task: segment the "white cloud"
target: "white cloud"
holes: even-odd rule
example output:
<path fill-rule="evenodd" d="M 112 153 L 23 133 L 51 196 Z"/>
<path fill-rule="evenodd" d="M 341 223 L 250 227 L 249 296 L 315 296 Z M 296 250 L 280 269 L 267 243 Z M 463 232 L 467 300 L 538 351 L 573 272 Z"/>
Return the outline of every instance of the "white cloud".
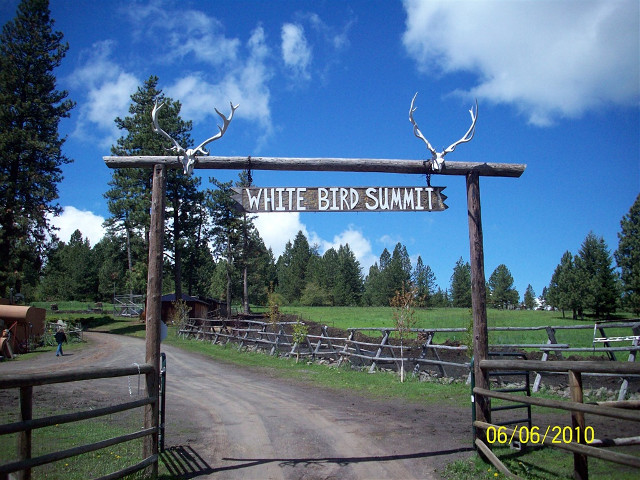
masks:
<path fill-rule="evenodd" d="M 305 225 L 300 222 L 300 215 L 295 211 L 290 213 L 273 213 L 257 214 L 254 223 L 267 248 L 271 248 L 276 260 L 284 251 L 287 242 L 292 242 L 299 231 L 302 231 L 309 240 L 309 235 Z"/>
<path fill-rule="evenodd" d="M 403 37 L 405 48 L 424 73 L 446 74 L 460 71 L 476 73 L 478 84 L 462 94 L 513 105 L 528 116 L 530 123 L 547 126 L 559 117 L 579 117 L 587 111 L 609 104 L 637 106 L 640 96 L 639 65 L 639 3 L 635 0 L 545 1 L 500 2 L 492 1 L 463 2 L 404 0 L 407 15 L 406 28 Z"/>
<path fill-rule="evenodd" d="M 153 41 L 154 55 L 166 63 L 173 64 L 180 60 L 188 62 L 194 60 L 214 66 L 219 66 L 236 61 L 241 41 L 234 38 L 228 38 L 224 35 L 222 22 L 201 11 L 190 9 L 171 9 L 162 3 L 153 1 L 146 4 L 127 4 L 124 14 L 129 18 L 133 26 L 133 32 L 136 37 L 143 37 L 143 41 Z"/>
<path fill-rule="evenodd" d="M 334 236 L 332 241 L 323 241 L 320 244 L 322 253 L 326 252 L 329 248 L 333 248 L 337 251 L 340 247 L 348 244 L 351 250 L 358 261 L 364 275 L 367 275 L 370 267 L 377 261 L 377 257 L 372 252 L 372 247 L 370 241 L 364 237 L 363 233 L 350 224 L 346 230 Z"/>
<path fill-rule="evenodd" d="M 285 23 L 282 27 L 281 33 L 282 47 L 282 54 L 285 65 L 298 77 L 305 79 L 309 79 L 310 75 L 308 71 L 312 57 L 312 52 L 305 37 L 304 28 L 299 25 L 289 23 Z"/>
<path fill-rule="evenodd" d="M 383 246 L 389 250 L 392 250 L 398 243 L 402 243 L 402 239 L 401 236 L 397 235 L 392 235 L 386 234 L 381 236 L 378 240 L 378 242 L 382 244 Z"/>
<path fill-rule="evenodd" d="M 257 214 L 254 223 L 267 248 L 271 248 L 276 260 L 284 252 L 287 242 L 293 242 L 298 232 L 302 231 L 307 239 L 310 246 L 317 246 L 321 255 L 331 248 L 337 249 L 342 245 L 348 244 L 360 264 L 363 274 L 367 274 L 370 266 L 378 260 L 373 254 L 370 241 L 361 232 L 351 225 L 344 231 L 334 236 L 332 240 L 324 240 L 314 232 L 307 229 L 306 225 L 301 222 L 299 213 L 295 212 L 269 213 Z"/>
<path fill-rule="evenodd" d="M 109 148 L 121 134 L 114 123 L 115 117 L 127 115 L 130 98 L 140 84 L 139 80 L 132 74 L 125 71 L 111 60 L 111 53 L 114 46 L 113 42 L 105 41 L 94 44 L 91 51 L 81 66 L 75 70 L 69 80 L 71 84 L 77 87 L 86 89 L 86 101 L 79 104 L 79 116 L 73 135 L 88 143 L 98 143 L 101 148 Z"/>
<path fill-rule="evenodd" d="M 347 34 L 354 23 L 354 20 L 348 20 L 341 30 L 324 22 L 317 13 L 310 12 L 305 14 L 301 14 L 301 18 L 307 19 L 313 29 L 321 34 L 327 43 L 331 45 L 336 50 L 340 50 L 349 46 L 350 42 Z"/>
<path fill-rule="evenodd" d="M 174 23 L 165 26 L 174 28 L 168 47 L 167 56 L 173 61 L 175 56 L 185 57 L 192 55 L 200 61 L 213 65 L 221 65 L 231 61 L 235 61 L 240 43 L 239 39 L 230 39 L 221 34 L 214 32 L 220 25 L 218 21 L 200 12 L 190 10 L 174 18 Z M 183 25 L 187 27 L 182 29 Z"/>
<path fill-rule="evenodd" d="M 262 27 L 256 27 L 247 43 L 248 54 L 246 59 L 239 61 L 226 71 L 222 79 L 217 83 L 208 82 L 204 73 L 193 73 L 178 79 L 174 84 L 167 87 L 166 92 L 169 96 L 180 101 L 182 105 L 181 116 L 199 122 L 212 120 L 219 122 L 220 118 L 215 114 L 214 106 L 227 116 L 230 111 L 229 101 L 240 105 L 234 117 L 258 122 L 263 129 L 263 140 L 273 132 L 270 107 L 270 91 L 267 83 L 273 75 L 266 61 L 269 55 Z M 218 131 L 212 124 L 212 134 Z"/>
<path fill-rule="evenodd" d="M 60 240 L 67 243 L 75 230 L 80 230 L 84 238 L 88 238 L 91 245 L 94 246 L 104 236 L 105 231 L 102 225 L 105 220 L 104 218 L 89 211 L 80 210 L 72 206 L 64 206 L 62 214 L 60 216 L 49 218 L 52 224 L 59 229 L 56 234 Z"/>
<path fill-rule="evenodd" d="M 196 123 L 209 122 L 211 134 L 218 132 L 216 124 L 222 121 L 215 112 L 214 106 L 227 116 L 230 111 L 229 102 L 242 105 L 234 116 L 259 123 L 263 135 L 258 140 L 258 145 L 273 133 L 270 105 L 270 90 L 267 83 L 274 76 L 268 64 L 270 53 L 262 26 L 255 27 L 244 47 L 239 39 L 226 37 L 222 32 L 224 26 L 216 19 L 196 10 L 167 9 L 162 2 L 151 1 L 147 4 L 135 4 L 122 12 L 132 23 L 131 34 L 136 40 L 146 43 L 153 42 L 154 47 L 145 61 L 173 65 L 186 73 L 163 90 L 167 95 L 182 103 L 181 116 Z M 132 94 L 143 83 L 113 60 L 114 42 L 105 41 L 94 44 L 80 67 L 75 70 L 69 80 L 72 85 L 86 91 L 86 102 L 79 103 L 79 115 L 74 135 L 107 149 L 121 134 L 114 122 L 115 117 L 126 117 Z M 220 80 L 213 82 L 207 80 L 212 77 Z M 210 71 L 213 65 L 215 74 Z"/>

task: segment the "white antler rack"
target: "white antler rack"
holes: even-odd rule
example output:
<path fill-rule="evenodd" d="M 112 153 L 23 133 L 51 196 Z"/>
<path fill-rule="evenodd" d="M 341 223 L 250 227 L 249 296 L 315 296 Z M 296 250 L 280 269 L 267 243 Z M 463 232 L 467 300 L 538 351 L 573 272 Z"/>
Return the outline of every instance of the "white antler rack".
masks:
<path fill-rule="evenodd" d="M 475 131 L 475 127 L 478 111 L 478 105 L 476 99 L 476 110 L 474 115 L 473 109 L 468 110 L 471 116 L 472 122 L 471 126 L 462 138 L 445 149 L 441 152 L 436 151 L 420 131 L 413 117 L 413 113 L 418 108 L 413 106 L 417 96 L 417 92 L 412 99 L 409 114 L 409 121 L 413 124 L 414 136 L 423 140 L 432 155 L 431 164 L 432 170 L 435 172 L 440 172 L 444 164 L 444 158 L 446 154 L 454 151 L 456 146 L 469 141 L 473 138 Z"/>
<path fill-rule="evenodd" d="M 239 105 L 234 106 L 232 102 L 230 104 L 231 108 L 231 112 L 228 118 L 215 108 L 216 113 L 223 119 L 223 127 L 218 126 L 219 132 L 201 143 L 196 148 L 190 149 L 184 149 L 181 145 L 159 126 L 157 114 L 164 103 L 160 103 L 156 100 L 152 113 L 153 128 L 154 132 L 162 135 L 173 143 L 173 147 L 169 149 L 175 151 L 181 157 L 181 161 L 183 165 L 183 172 L 186 174 L 191 174 L 193 170 L 196 160 L 196 155 L 199 153 L 203 155 L 208 155 L 208 153 L 204 148 L 205 145 L 222 137 L 226 131 L 228 126 L 232 119 L 235 111 Z"/>

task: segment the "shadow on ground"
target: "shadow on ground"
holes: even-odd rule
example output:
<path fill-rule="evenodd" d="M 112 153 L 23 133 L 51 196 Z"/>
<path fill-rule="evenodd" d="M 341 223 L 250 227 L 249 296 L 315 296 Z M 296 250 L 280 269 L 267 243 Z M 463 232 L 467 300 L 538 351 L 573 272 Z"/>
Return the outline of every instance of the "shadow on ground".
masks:
<path fill-rule="evenodd" d="M 158 479 L 189 479 L 208 474 L 214 473 L 216 470 L 209 465 L 192 447 L 179 445 L 170 447 L 164 450 L 160 455 L 161 460 L 169 472 L 169 475 L 160 475 Z"/>
<path fill-rule="evenodd" d="M 417 453 L 385 456 L 341 457 L 297 458 L 223 458 L 223 462 L 232 462 L 233 464 L 214 467 L 210 466 L 191 446 L 172 446 L 161 453 L 160 458 L 169 472 L 169 476 L 160 476 L 159 479 L 189 479 L 204 475 L 259 466 L 271 463 L 276 463 L 281 467 L 307 466 L 325 464 L 333 464 L 343 466 L 368 462 L 383 462 L 425 458 L 473 451 L 473 447 L 466 447 L 455 449 L 431 452 L 421 452 Z"/>

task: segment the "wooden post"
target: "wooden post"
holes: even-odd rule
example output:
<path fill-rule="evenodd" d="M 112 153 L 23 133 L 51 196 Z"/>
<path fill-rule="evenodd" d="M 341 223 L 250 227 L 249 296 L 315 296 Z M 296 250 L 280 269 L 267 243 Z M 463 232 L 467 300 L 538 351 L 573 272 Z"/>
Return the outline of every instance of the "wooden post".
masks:
<path fill-rule="evenodd" d="M 489 378 L 487 373 L 480 368 L 480 362 L 488 358 L 488 336 L 486 302 L 486 293 L 484 265 L 483 238 L 481 216 L 479 181 L 479 176 L 477 172 L 471 172 L 466 175 L 470 254 L 472 301 L 473 323 L 473 344 L 475 387 L 489 389 Z M 490 398 L 482 396 L 475 396 L 475 406 L 476 420 L 490 423 Z M 486 443 L 486 433 L 484 429 L 476 429 L 477 438 Z"/>
<path fill-rule="evenodd" d="M 20 388 L 20 420 L 23 421 L 32 420 L 32 406 L 33 386 L 24 386 Z M 32 452 L 32 437 L 30 428 L 25 430 L 18 435 L 18 456 L 19 460 L 26 460 L 31 458 Z M 31 468 L 27 468 L 17 473 L 17 478 L 23 480 L 31 480 Z"/>
<path fill-rule="evenodd" d="M 149 240 L 149 255 L 146 309 L 146 362 L 154 367 L 154 371 L 146 376 L 147 390 L 148 395 L 158 397 L 159 391 L 160 357 L 160 333 L 162 281 L 164 217 L 166 170 L 164 165 L 154 165 L 153 178 L 151 212 Z M 145 428 L 158 428 L 159 422 L 159 402 L 157 401 L 145 407 Z M 143 454 L 145 458 L 158 454 L 158 434 L 157 429 L 154 434 L 144 437 Z M 153 479 L 158 475 L 158 465 L 156 460 L 149 468 Z"/>
<path fill-rule="evenodd" d="M 583 403 L 583 394 L 581 373 L 578 371 L 569 370 L 568 373 L 571 398 L 571 402 Z M 574 453 L 574 480 L 588 480 L 588 459 L 587 455 L 579 453 Z M 582 441 L 579 443 L 584 443 L 585 420 L 583 412 L 572 411 L 571 413 L 573 436 L 578 435 Z"/>

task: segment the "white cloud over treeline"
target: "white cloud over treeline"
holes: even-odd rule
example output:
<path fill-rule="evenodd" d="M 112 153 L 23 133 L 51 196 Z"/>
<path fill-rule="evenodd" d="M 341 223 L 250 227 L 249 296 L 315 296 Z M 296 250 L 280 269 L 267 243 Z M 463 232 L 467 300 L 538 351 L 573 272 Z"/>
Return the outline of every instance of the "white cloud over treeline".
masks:
<path fill-rule="evenodd" d="M 72 206 L 64 206 L 62 212 L 59 216 L 50 218 L 51 223 L 57 228 L 56 235 L 63 242 L 68 243 L 72 234 L 78 229 L 82 234 L 83 238 L 87 238 L 93 247 L 99 242 L 105 234 L 105 230 L 103 226 L 104 218 L 90 211 L 84 210 L 80 210 Z"/>
<path fill-rule="evenodd" d="M 331 248 L 338 250 L 340 246 L 348 245 L 359 263 L 364 275 L 368 273 L 370 267 L 377 261 L 377 257 L 373 254 L 371 242 L 365 236 L 362 231 L 355 226 L 351 225 L 341 232 L 333 236 L 331 240 L 323 239 L 315 231 L 310 231 L 302 221 L 298 212 L 289 213 L 269 213 L 257 214 L 254 223 L 267 247 L 271 248 L 276 260 L 284 252 L 287 242 L 293 242 L 299 230 L 305 235 L 311 247 L 316 246 L 321 255 Z"/>

